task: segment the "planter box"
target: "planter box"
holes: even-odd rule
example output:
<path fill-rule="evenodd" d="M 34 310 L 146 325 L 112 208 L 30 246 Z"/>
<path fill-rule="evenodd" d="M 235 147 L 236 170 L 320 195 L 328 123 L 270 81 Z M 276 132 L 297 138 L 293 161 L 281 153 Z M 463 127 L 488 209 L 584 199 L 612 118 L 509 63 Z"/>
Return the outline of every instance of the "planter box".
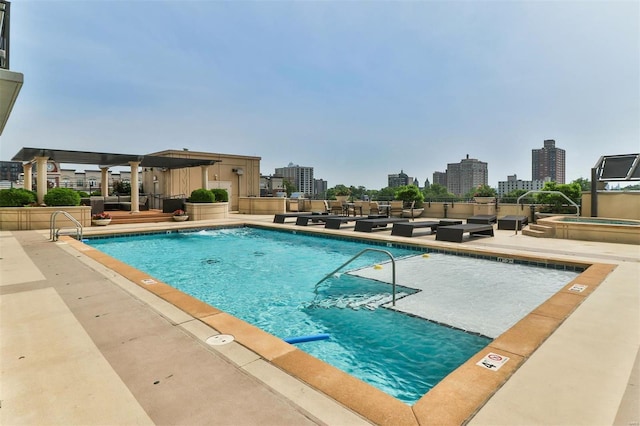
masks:
<path fill-rule="evenodd" d="M 193 221 L 220 219 L 228 218 L 228 212 L 229 204 L 228 202 L 212 203 L 194 203 L 186 202 L 185 205 L 187 214 L 191 219 Z"/>
<path fill-rule="evenodd" d="M 72 215 L 83 227 L 87 227 L 91 225 L 91 206 L 60 206 L 56 207 L 0 207 L 0 230 L 27 230 L 50 229 L 50 222 L 51 216 L 54 212 L 62 210 Z M 69 227 L 76 227 L 73 223 L 62 214 L 58 214 L 56 218 L 56 228 Z"/>

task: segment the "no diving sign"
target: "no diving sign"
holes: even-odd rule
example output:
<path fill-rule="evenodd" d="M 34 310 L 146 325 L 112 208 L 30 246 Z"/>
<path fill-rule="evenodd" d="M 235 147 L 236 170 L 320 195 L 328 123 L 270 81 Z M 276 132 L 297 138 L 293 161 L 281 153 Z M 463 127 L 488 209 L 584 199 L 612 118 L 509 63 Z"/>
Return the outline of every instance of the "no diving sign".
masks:
<path fill-rule="evenodd" d="M 500 355 L 493 353 L 489 353 L 480 361 L 476 365 L 495 371 L 499 370 L 510 358 L 505 356 Z"/>

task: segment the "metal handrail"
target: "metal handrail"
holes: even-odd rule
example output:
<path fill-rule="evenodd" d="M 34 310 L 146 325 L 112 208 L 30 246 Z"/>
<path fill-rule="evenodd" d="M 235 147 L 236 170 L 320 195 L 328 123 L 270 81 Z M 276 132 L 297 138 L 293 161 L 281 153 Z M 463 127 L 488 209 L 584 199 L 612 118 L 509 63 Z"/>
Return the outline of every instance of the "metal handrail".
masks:
<path fill-rule="evenodd" d="M 572 205 L 577 208 L 576 216 L 580 216 L 580 208 L 576 203 L 563 193 L 559 191 L 551 191 L 535 190 L 531 190 L 523 194 L 517 198 L 516 204 L 520 204 L 520 200 L 526 196 L 533 193 L 540 193 L 555 194 L 560 195 L 563 197 Z"/>
<path fill-rule="evenodd" d="M 385 250 L 370 248 L 366 248 L 361 251 L 330 273 L 328 274 L 317 283 L 314 288 L 314 292 L 317 297 L 318 291 L 318 286 L 323 282 L 332 276 L 344 267 L 359 257 L 366 252 L 370 251 L 379 252 L 388 255 L 391 260 L 392 264 L 392 305 L 395 306 L 396 296 L 396 277 L 395 260 L 392 254 Z"/>
<path fill-rule="evenodd" d="M 59 229 L 56 230 L 55 227 L 56 218 L 59 213 L 61 213 L 72 222 L 76 225 L 76 239 L 80 241 L 82 240 L 83 232 L 83 228 L 80 222 L 79 222 L 69 213 L 63 210 L 59 210 L 51 214 L 50 220 L 50 237 L 51 241 L 57 241 L 58 239 Z"/>

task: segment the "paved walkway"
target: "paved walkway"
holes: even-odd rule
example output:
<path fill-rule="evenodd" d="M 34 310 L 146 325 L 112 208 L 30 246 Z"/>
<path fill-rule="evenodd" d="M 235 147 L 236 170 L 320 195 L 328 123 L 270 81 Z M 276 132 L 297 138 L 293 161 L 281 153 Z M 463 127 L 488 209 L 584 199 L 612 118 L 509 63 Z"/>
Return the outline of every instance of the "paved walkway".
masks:
<path fill-rule="evenodd" d="M 364 419 L 236 344 L 214 347 L 204 343 L 214 332 L 205 325 L 64 244 L 48 242 L 48 231 L 0 232 L 0 425 L 86 424 L 150 424 L 283 425 L 325 424 L 334 425 L 367 424 Z M 638 349 L 640 345 L 640 246 L 539 239 L 497 230 L 495 237 L 464 242 L 464 247 L 561 258 L 614 263 L 619 266 L 478 412 L 469 424 L 486 425 L 540 424 L 639 425 L 638 402 Z M 233 215 L 228 222 L 243 221 L 271 222 L 272 216 Z M 386 231 L 375 236 L 397 240 L 412 240 L 390 237 Z M 124 225 L 118 229 L 133 230 L 140 226 Z M 441 243 L 445 246 L 460 247 L 458 243 Z"/>

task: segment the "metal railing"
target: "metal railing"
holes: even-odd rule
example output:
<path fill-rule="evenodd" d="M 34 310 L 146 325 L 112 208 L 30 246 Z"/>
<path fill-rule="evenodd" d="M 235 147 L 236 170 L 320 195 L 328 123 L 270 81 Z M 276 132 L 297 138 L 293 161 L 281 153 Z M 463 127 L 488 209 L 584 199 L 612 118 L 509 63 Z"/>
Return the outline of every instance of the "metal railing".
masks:
<path fill-rule="evenodd" d="M 370 248 L 366 248 L 361 251 L 351 258 L 346 262 L 327 275 L 318 282 L 314 287 L 314 293 L 318 296 L 318 288 L 321 283 L 325 281 L 331 277 L 336 273 L 356 259 L 366 252 L 372 251 L 382 253 L 388 255 L 391 260 L 392 264 L 392 305 L 395 306 L 396 298 L 396 275 L 395 260 L 392 254 L 385 250 Z"/>
<path fill-rule="evenodd" d="M 61 213 L 68 219 L 73 222 L 76 228 L 76 239 L 81 242 L 83 234 L 83 228 L 81 224 L 69 213 L 63 210 L 60 210 L 53 212 L 50 218 L 50 241 L 57 241 L 59 236 L 60 229 L 56 229 L 56 219 L 57 215 Z"/>
<path fill-rule="evenodd" d="M 573 206 L 576 208 L 576 216 L 580 216 L 580 206 L 563 193 L 559 191 L 553 191 L 535 190 L 531 190 L 523 194 L 517 198 L 517 204 L 520 204 L 521 199 L 525 198 L 528 194 L 553 194 L 562 196 L 565 199 Z"/>

